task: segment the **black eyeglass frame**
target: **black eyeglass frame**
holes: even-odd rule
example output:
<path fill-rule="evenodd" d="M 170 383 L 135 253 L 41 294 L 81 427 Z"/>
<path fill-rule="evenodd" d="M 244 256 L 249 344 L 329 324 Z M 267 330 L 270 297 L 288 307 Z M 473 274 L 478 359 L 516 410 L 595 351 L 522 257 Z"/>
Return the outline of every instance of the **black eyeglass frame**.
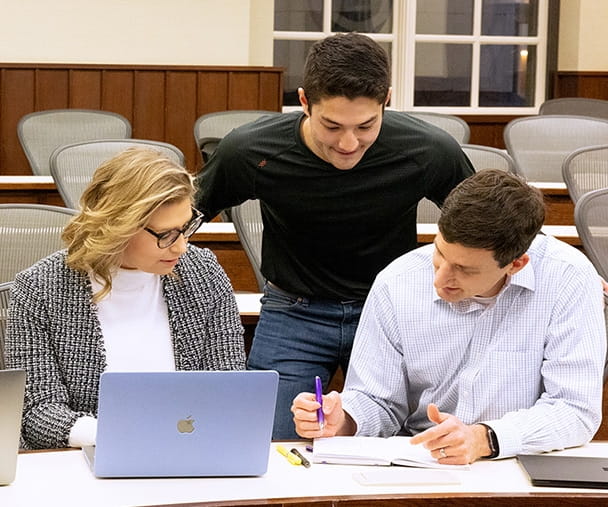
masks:
<path fill-rule="evenodd" d="M 193 216 L 187 224 L 181 229 L 172 229 L 162 233 L 158 233 L 147 227 L 143 229 L 157 238 L 157 244 L 158 248 L 163 249 L 169 248 L 171 246 L 177 241 L 180 235 L 183 235 L 185 239 L 189 239 L 196 231 L 204 221 L 204 214 L 197 210 L 197 209 L 192 206 Z"/>

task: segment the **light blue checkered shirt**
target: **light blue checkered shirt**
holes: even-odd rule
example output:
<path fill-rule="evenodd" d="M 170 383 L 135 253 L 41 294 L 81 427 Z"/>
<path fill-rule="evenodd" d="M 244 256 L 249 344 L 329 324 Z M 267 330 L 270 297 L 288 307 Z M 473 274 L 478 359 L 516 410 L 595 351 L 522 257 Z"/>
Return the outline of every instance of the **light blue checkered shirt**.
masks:
<path fill-rule="evenodd" d="M 414 434 L 432 426 L 427 417 L 427 405 L 433 402 L 444 412 L 453 414 L 466 424 L 487 422 L 498 436 L 501 457 L 530 452 L 546 451 L 584 444 L 592 438 L 601 421 L 602 377 L 606 351 L 606 341 L 602 292 L 598 275 L 582 252 L 550 237 L 538 236 L 528 251 L 530 262 L 510 279 L 493 304 L 485 305 L 470 299 L 452 305 L 437 296 L 433 286 L 432 245 L 428 245 L 400 257 L 379 274 L 369 294 L 357 332 L 343 394 L 344 409 L 356 420 L 359 435 L 388 436 L 402 432 Z"/>

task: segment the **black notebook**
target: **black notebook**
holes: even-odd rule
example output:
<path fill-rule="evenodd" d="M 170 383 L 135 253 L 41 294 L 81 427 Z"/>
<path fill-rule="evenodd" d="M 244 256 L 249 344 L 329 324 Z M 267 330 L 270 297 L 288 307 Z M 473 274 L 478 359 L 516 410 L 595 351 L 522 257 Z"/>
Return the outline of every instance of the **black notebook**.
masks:
<path fill-rule="evenodd" d="M 529 477 L 533 486 L 608 489 L 608 458 L 592 457 L 580 457 L 544 454 L 537 455 L 518 455 L 517 459 Z"/>

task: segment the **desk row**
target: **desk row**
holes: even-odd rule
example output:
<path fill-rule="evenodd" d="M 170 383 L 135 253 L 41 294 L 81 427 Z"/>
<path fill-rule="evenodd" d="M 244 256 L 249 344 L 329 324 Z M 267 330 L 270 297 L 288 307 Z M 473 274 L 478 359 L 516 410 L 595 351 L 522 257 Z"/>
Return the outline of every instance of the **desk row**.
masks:
<path fill-rule="evenodd" d="M 9 203 L 14 202 L 48 204 L 60 206 L 65 206 L 59 194 L 51 176 L 12 176 L 0 175 L 0 203 Z M 542 190 L 547 204 L 547 216 L 546 223 L 553 225 L 573 225 L 573 204 L 564 183 L 555 183 L 539 182 L 533 184 Z"/>

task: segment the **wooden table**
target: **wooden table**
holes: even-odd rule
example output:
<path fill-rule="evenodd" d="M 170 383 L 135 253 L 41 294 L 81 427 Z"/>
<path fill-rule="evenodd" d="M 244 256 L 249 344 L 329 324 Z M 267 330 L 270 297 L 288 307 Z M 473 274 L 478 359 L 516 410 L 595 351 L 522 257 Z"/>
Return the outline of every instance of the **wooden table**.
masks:
<path fill-rule="evenodd" d="M 57 191 L 51 176 L 12 176 L 0 175 L 0 203 L 19 202 L 27 202 L 65 206 Z M 550 225 L 574 225 L 573 212 L 574 207 L 564 183 L 530 182 L 543 191 L 547 207 L 547 216 L 546 223 Z"/>
<path fill-rule="evenodd" d="M 57 190 L 54 182 L 51 176 L 14 176 L 0 175 L 0 203 L 31 203 L 61 206 L 65 205 Z"/>
<path fill-rule="evenodd" d="M 570 197 L 567 189 L 565 183 L 561 182 L 531 182 L 531 184 L 542 190 L 546 206 L 546 218 L 545 223 L 548 225 L 574 225 L 574 205 Z"/>
<path fill-rule="evenodd" d="M 192 243 L 208 248 L 214 252 L 232 282 L 235 291 L 258 292 L 259 288 L 251 266 L 235 231 L 232 223 L 213 222 L 203 225 L 191 239 Z M 62 201 L 50 176 L 0 176 L 0 202 L 29 202 L 65 206 Z M 573 206 L 564 183 L 533 183 L 543 190 L 547 202 L 548 210 L 545 231 L 575 246 L 580 247 L 580 241 L 573 227 Z M 432 241 L 436 232 L 436 228 L 419 225 L 419 243 L 424 244 Z M 558 225 L 567 225 L 571 228 L 552 227 Z"/>
<path fill-rule="evenodd" d="M 256 279 L 248 259 L 241 245 L 232 223 L 218 222 L 210 222 L 202 225 L 200 229 L 192 236 L 190 241 L 200 247 L 207 247 L 213 251 L 231 280 L 235 291 L 255 292 L 259 291 Z M 543 232 L 548 235 L 552 235 L 580 249 L 581 243 L 574 225 L 547 225 L 543 227 Z M 424 244 L 432 242 L 437 232 L 437 224 L 418 224 L 418 244 Z"/>

